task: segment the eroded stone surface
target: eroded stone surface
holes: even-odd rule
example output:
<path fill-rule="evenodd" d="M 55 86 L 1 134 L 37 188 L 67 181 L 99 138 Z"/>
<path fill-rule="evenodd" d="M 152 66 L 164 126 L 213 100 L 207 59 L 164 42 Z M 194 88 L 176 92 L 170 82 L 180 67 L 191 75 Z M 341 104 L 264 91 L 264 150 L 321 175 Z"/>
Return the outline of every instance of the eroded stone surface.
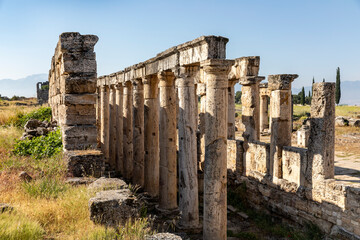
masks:
<path fill-rule="evenodd" d="M 124 180 L 117 178 L 109 178 L 101 177 L 89 185 L 88 188 L 89 190 L 96 191 L 115 190 L 124 189 L 128 188 L 128 186 Z"/>

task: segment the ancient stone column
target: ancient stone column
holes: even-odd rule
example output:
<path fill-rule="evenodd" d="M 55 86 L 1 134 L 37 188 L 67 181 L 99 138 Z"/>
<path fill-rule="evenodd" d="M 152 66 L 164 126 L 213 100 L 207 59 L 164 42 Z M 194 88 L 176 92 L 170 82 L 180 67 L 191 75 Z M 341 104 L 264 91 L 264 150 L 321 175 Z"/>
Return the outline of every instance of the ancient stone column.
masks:
<path fill-rule="evenodd" d="M 181 217 L 178 224 L 179 224 L 180 228 L 190 229 L 199 227 L 198 191 L 198 178 L 197 173 L 198 169 L 197 160 L 197 138 L 196 140 L 197 123 L 196 119 L 198 107 L 197 101 L 195 101 L 194 86 L 194 76 L 198 70 L 198 67 L 181 67 L 179 70 L 179 75 L 177 79 L 177 83 L 179 100 L 179 118 L 178 122 L 179 136 L 179 154 L 178 158 L 179 166 L 179 209 L 181 212 Z"/>
<path fill-rule="evenodd" d="M 227 138 L 230 139 L 235 139 L 235 89 L 234 87 L 237 81 L 235 80 L 229 80 L 228 83 L 228 134 Z"/>
<path fill-rule="evenodd" d="M 101 130 L 100 128 L 101 134 L 101 149 L 104 155 L 105 161 L 108 162 L 109 158 L 109 142 L 110 138 L 109 133 L 109 86 L 105 85 L 102 85 L 101 88 Z"/>
<path fill-rule="evenodd" d="M 97 87 L 96 90 L 97 97 L 96 102 L 96 118 L 97 136 L 97 148 L 101 149 L 101 88 L 99 87 Z"/>
<path fill-rule="evenodd" d="M 159 208 L 168 210 L 177 209 L 177 157 L 176 134 L 177 136 L 176 127 L 176 106 L 175 79 L 174 73 L 169 71 L 170 72 L 161 72 L 158 74 L 159 82 L 160 114 L 160 129 L 159 133 L 160 139 L 160 171 Z"/>
<path fill-rule="evenodd" d="M 311 105 L 310 133 L 308 147 L 308 156 L 309 162 L 307 175 L 311 176 L 310 183 L 312 183 L 312 188 L 316 190 L 313 191 L 313 199 L 321 198 L 321 196 L 317 196 L 314 194 L 321 194 L 314 192 L 324 191 L 324 180 L 334 178 L 334 166 L 335 132 L 335 83 L 327 82 L 313 83 L 313 92 Z"/>
<path fill-rule="evenodd" d="M 116 159 L 116 166 L 115 170 L 120 172 L 121 175 L 124 175 L 124 171 L 123 152 L 123 88 L 122 84 L 117 84 L 116 86 L 115 84 L 116 92 L 116 137 L 116 152 L 117 150 Z"/>
<path fill-rule="evenodd" d="M 109 104 L 109 132 L 109 162 L 111 169 L 115 169 L 116 167 L 116 136 L 116 90 L 114 85 L 110 85 Z"/>
<path fill-rule="evenodd" d="M 145 160 L 144 158 L 145 168 L 144 182 L 145 190 L 153 197 L 157 197 L 159 194 L 159 166 L 160 162 L 159 147 L 159 112 L 158 89 L 158 83 L 159 81 L 156 75 L 147 76 L 143 79 L 144 87 L 144 134 Z"/>
<path fill-rule="evenodd" d="M 200 112 L 198 122 L 198 128 L 200 132 L 200 162 L 199 169 L 202 170 L 203 170 L 203 166 L 205 159 L 205 123 L 206 103 L 206 84 L 204 83 L 198 83 L 197 92 L 200 97 Z"/>
<path fill-rule="evenodd" d="M 228 73 L 234 61 L 228 60 L 210 59 L 201 62 L 204 72 L 206 87 L 206 109 L 205 120 L 206 124 L 205 143 L 205 158 L 204 181 L 204 208 L 203 231 L 203 239 L 210 240 L 219 240 L 226 239 L 227 213 L 227 127 L 228 121 L 227 119 L 228 111 L 227 107 L 228 103 Z"/>
<path fill-rule="evenodd" d="M 124 178 L 128 180 L 132 180 L 133 168 L 133 93 L 132 84 L 129 80 L 123 84 L 123 149 L 124 171 Z"/>
<path fill-rule="evenodd" d="M 142 187 L 144 186 L 144 131 L 144 87 L 141 79 L 136 79 L 133 83 L 133 88 L 134 92 L 133 99 L 133 108 L 134 106 L 133 112 L 134 116 L 133 143 L 134 160 L 133 171 L 133 178 L 132 183 L 138 185 Z"/>
<path fill-rule="evenodd" d="M 259 85 L 260 89 L 260 132 L 262 132 L 269 127 L 268 107 L 268 85 L 267 83 L 263 83 Z"/>
<path fill-rule="evenodd" d="M 243 135 L 245 143 L 259 140 L 260 136 L 259 126 L 260 128 L 259 119 L 260 115 L 259 102 L 259 84 L 265 77 L 253 76 L 246 76 L 241 78 L 240 79 L 240 84 L 242 84 L 242 93 L 241 97 L 242 105 L 242 122 L 244 129 Z M 246 145 L 244 143 L 244 148 Z"/>
<path fill-rule="evenodd" d="M 282 178 L 282 150 L 283 146 L 291 146 L 291 136 L 292 132 L 291 121 L 291 82 L 295 80 L 299 76 L 294 74 L 282 74 L 278 75 L 268 75 L 268 87 L 271 92 L 270 106 L 271 110 L 271 132 L 270 155 L 270 173 L 274 179 Z"/>

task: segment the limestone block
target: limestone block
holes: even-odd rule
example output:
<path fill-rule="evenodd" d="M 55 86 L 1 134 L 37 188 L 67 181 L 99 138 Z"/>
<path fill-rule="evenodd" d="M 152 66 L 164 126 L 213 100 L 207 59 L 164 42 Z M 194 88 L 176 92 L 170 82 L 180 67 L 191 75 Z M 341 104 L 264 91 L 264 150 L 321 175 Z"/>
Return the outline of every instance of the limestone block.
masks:
<path fill-rule="evenodd" d="M 172 233 L 158 233 L 150 236 L 146 236 L 145 239 L 146 240 L 182 240 L 183 238 L 179 236 Z"/>
<path fill-rule="evenodd" d="M 264 175 L 268 173 L 269 173 L 270 159 L 270 145 L 266 143 L 258 141 L 252 141 L 254 142 L 249 142 L 249 147 L 246 153 L 245 158 L 246 156 L 245 163 L 245 170 L 248 175 L 251 171 L 255 171 Z"/>
<path fill-rule="evenodd" d="M 124 189 L 128 188 L 128 186 L 124 180 L 117 178 L 109 178 L 101 177 L 89 185 L 88 188 L 89 190 L 99 192 L 97 191 L 114 190 Z"/>
<path fill-rule="evenodd" d="M 351 187 L 347 187 L 346 190 L 346 198 L 345 207 L 346 209 L 357 213 L 357 215 L 360 215 L 360 188 Z"/>
<path fill-rule="evenodd" d="M 120 190 L 110 190 L 106 191 L 98 192 L 95 197 L 91 198 L 89 201 L 90 219 L 95 223 L 113 227 L 124 226 L 126 223 L 128 221 L 139 217 L 140 211 L 140 205 L 138 200 L 132 194 L 129 189 L 122 189 Z"/>
<path fill-rule="evenodd" d="M 65 126 L 67 125 L 63 126 L 62 134 L 63 140 L 63 146 L 65 150 L 78 150 L 95 149 L 97 145 L 97 131 L 96 126 L 92 125 Z"/>
<path fill-rule="evenodd" d="M 310 133 L 310 127 L 307 125 L 303 125 L 297 132 L 297 144 L 301 147 L 307 147 L 308 145 L 308 141 Z"/>
<path fill-rule="evenodd" d="M 87 124 L 91 125 L 96 123 L 96 110 L 94 106 L 95 105 L 60 105 L 58 108 L 58 117 L 60 125 L 70 125 Z"/>
<path fill-rule="evenodd" d="M 287 146 L 284 146 L 283 149 L 282 155 L 283 159 L 282 164 L 283 179 L 295 183 L 299 186 L 306 186 L 307 181 L 306 180 L 306 176 L 307 160 L 308 162 L 307 155 L 307 149 L 300 148 Z"/>
<path fill-rule="evenodd" d="M 276 99 L 278 102 L 274 104 L 271 104 L 271 117 L 280 120 L 289 120 L 290 122 L 291 112 L 291 104 L 292 106 L 291 99 L 291 91 L 275 90 L 271 92 L 271 97 L 272 99 Z"/>
<path fill-rule="evenodd" d="M 104 170 L 104 161 L 102 153 L 100 151 L 92 150 L 81 150 L 79 151 L 66 151 L 64 156 L 67 165 L 68 175 L 72 177 L 79 177 L 90 176 L 99 177 L 103 174 Z"/>
<path fill-rule="evenodd" d="M 91 93 L 95 93 L 96 89 L 97 75 L 96 73 L 83 73 L 79 74 L 65 74 L 61 75 L 60 80 L 62 84 L 59 87 L 61 93 L 66 94 L 72 94 Z"/>
<path fill-rule="evenodd" d="M 61 47 L 61 50 L 69 52 L 84 51 L 82 52 L 93 51 L 94 47 L 98 40 L 98 37 L 94 35 L 81 35 L 80 33 L 76 32 L 64 32 L 66 33 L 62 33 L 59 37 L 59 47 Z"/>
<path fill-rule="evenodd" d="M 66 94 L 64 95 L 63 96 L 63 103 L 66 105 L 91 105 L 96 103 L 97 94 Z"/>
<path fill-rule="evenodd" d="M 244 165 L 243 160 L 243 141 L 239 140 L 232 140 L 228 139 L 227 142 L 227 169 L 232 171 L 237 174 L 241 175 L 243 172 Z"/>

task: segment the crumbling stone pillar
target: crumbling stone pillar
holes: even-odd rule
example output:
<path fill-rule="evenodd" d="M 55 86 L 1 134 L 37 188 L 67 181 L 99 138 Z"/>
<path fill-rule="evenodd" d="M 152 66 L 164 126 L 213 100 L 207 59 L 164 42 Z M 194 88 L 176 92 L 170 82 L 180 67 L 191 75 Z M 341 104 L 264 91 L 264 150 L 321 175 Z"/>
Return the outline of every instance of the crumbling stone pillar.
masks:
<path fill-rule="evenodd" d="M 159 194 L 159 165 L 160 161 L 159 148 L 159 112 L 158 89 L 158 83 L 159 81 L 156 75 L 147 76 L 143 79 L 144 87 L 144 126 L 145 160 L 144 158 L 145 166 L 145 173 L 144 177 L 145 183 L 145 190 L 153 197 L 157 197 Z"/>
<path fill-rule="evenodd" d="M 102 85 L 101 88 L 101 130 L 100 128 L 101 134 L 101 149 L 104 155 L 105 161 L 109 162 L 109 139 L 110 141 L 109 131 L 109 89 L 108 85 Z"/>
<path fill-rule="evenodd" d="M 132 180 L 133 168 L 133 93 L 132 84 L 130 81 L 126 81 L 123 85 L 123 149 L 124 171 L 124 178 L 128 180 Z"/>
<path fill-rule="evenodd" d="M 316 195 L 322 193 L 314 193 L 321 190 L 324 191 L 324 180 L 334 178 L 334 157 L 335 135 L 335 83 L 327 82 L 313 83 L 313 92 L 311 104 L 311 111 L 309 145 L 308 150 L 309 162 L 307 175 L 311 176 L 312 188 L 315 189 L 312 197 L 316 199 L 322 198 Z"/>
<path fill-rule="evenodd" d="M 203 171 L 203 166 L 205 159 L 205 123 L 206 103 L 206 84 L 204 83 L 198 83 L 197 92 L 197 93 L 200 97 L 200 111 L 198 123 L 198 126 L 200 134 L 200 158 L 199 169 Z M 200 75 L 204 78 L 203 74 Z"/>
<path fill-rule="evenodd" d="M 160 138 L 160 171 L 159 208 L 162 209 L 171 210 L 177 208 L 177 153 L 176 138 L 177 134 L 176 129 L 176 105 L 175 82 L 175 77 L 173 72 L 167 71 L 169 72 L 162 72 L 158 73 L 160 94 L 160 132 L 159 130 Z"/>
<path fill-rule="evenodd" d="M 116 91 L 116 142 L 116 148 L 117 152 L 116 157 L 116 168 L 115 170 L 120 172 L 121 175 L 124 175 L 124 171 L 123 150 L 123 88 L 122 84 L 117 84 L 115 85 Z"/>
<path fill-rule="evenodd" d="M 265 129 L 269 128 L 269 124 L 268 107 L 268 85 L 267 83 L 263 83 L 259 85 L 260 89 L 260 132 L 264 132 Z"/>
<path fill-rule="evenodd" d="M 227 119 L 228 111 L 227 107 L 228 103 L 228 75 L 230 68 L 234 61 L 228 60 L 211 59 L 200 62 L 204 72 L 206 87 L 206 111 L 205 120 L 206 124 L 205 145 L 206 145 L 205 154 L 204 187 L 204 209 L 203 232 L 203 239 L 212 240 L 226 239 L 227 213 L 227 126 L 228 122 Z"/>
<path fill-rule="evenodd" d="M 115 169 L 116 167 L 116 136 L 116 105 L 116 90 L 114 84 L 110 85 L 109 104 L 109 162 L 111 169 Z"/>
<path fill-rule="evenodd" d="M 235 89 L 234 87 L 237 81 L 235 80 L 229 80 L 228 85 L 228 127 L 228 139 L 235 139 Z"/>
<path fill-rule="evenodd" d="M 144 185 L 144 90 L 143 86 L 142 79 L 136 79 L 133 83 L 134 94 L 133 99 L 133 104 L 134 108 L 133 111 L 134 117 L 133 115 L 134 120 L 133 139 L 133 152 L 134 156 L 133 171 L 133 183 L 143 187 Z"/>
<path fill-rule="evenodd" d="M 282 150 L 283 146 L 291 146 L 291 136 L 292 132 L 291 119 L 291 82 L 295 80 L 299 76 L 294 74 L 281 74 L 277 75 L 268 75 L 268 87 L 271 92 L 270 104 L 271 112 L 271 122 L 272 120 L 271 129 L 270 162 L 270 173 L 274 179 L 282 178 Z"/>
<path fill-rule="evenodd" d="M 179 70 L 179 75 L 177 79 L 177 83 L 179 100 L 179 118 L 178 122 L 179 136 L 179 153 L 178 157 L 179 167 L 179 209 L 182 214 L 179 223 L 180 228 L 190 229 L 199 227 L 198 191 L 198 184 L 197 173 L 198 169 L 197 162 L 197 141 L 196 137 L 197 125 L 197 120 L 198 105 L 194 98 L 196 96 L 194 93 L 194 76 L 199 69 L 199 67 L 181 67 Z"/>

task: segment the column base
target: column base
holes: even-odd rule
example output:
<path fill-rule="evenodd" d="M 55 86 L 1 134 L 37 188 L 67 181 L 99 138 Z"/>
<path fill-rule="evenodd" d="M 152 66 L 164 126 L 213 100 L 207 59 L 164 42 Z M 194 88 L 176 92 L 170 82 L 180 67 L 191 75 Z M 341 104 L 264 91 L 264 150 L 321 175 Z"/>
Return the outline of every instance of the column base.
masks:
<path fill-rule="evenodd" d="M 203 227 L 201 223 L 200 223 L 196 226 L 185 226 L 178 222 L 177 221 L 175 228 L 176 226 L 176 229 L 187 233 L 194 234 L 198 234 L 202 232 L 203 231 Z"/>

